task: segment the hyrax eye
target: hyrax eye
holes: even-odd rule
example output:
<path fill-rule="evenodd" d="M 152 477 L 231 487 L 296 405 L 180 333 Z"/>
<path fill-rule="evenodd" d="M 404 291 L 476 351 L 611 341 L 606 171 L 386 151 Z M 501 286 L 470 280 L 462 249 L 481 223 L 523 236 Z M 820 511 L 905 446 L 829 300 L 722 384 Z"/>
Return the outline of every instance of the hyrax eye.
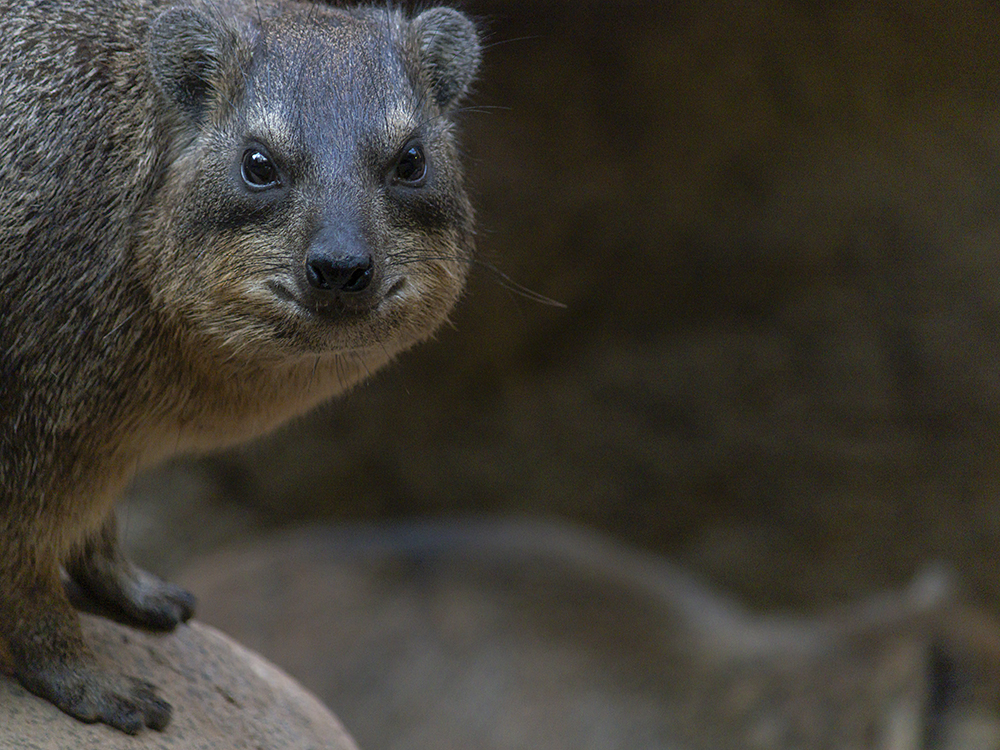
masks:
<path fill-rule="evenodd" d="M 279 184 L 279 176 L 277 168 L 269 157 L 261 149 L 255 148 L 246 149 L 242 159 L 241 170 L 242 179 L 249 187 L 256 190 L 274 187 Z"/>
<path fill-rule="evenodd" d="M 426 176 L 427 168 L 423 148 L 419 143 L 414 143 L 407 146 L 396 164 L 395 177 L 396 182 L 414 186 L 420 184 Z"/>

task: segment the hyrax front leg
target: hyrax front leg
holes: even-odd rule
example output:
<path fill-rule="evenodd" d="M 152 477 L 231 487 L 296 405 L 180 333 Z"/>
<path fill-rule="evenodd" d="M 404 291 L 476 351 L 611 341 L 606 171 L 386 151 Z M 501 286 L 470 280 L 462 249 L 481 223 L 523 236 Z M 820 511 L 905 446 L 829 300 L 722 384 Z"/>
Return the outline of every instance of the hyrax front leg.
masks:
<path fill-rule="evenodd" d="M 66 564 L 67 572 L 76 583 L 93 597 L 133 624 L 156 630 L 170 630 L 193 616 L 195 599 L 189 592 L 136 567 L 123 556 L 119 547 L 115 517 L 112 513 L 98 533 L 84 544 Z"/>
<path fill-rule="evenodd" d="M 78 616 L 71 606 L 62 585 L 57 560 L 27 560 L 22 547 L 16 555 L 0 562 L 0 634 L 9 655 L 14 675 L 27 690 L 49 701 L 68 714 L 86 722 L 102 722 L 130 734 L 138 733 L 143 727 L 162 729 L 170 720 L 171 706 L 156 696 L 154 687 L 147 682 L 104 670 L 83 640 Z M 18 566 L 9 565 L 14 558 Z"/>

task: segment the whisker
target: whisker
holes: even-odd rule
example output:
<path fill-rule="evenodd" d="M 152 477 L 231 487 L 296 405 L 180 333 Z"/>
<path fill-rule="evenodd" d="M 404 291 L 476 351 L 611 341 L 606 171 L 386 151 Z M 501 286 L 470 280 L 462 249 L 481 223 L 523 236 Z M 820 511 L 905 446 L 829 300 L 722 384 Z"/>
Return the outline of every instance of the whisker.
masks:
<path fill-rule="evenodd" d="M 479 260 L 473 260 L 475 264 L 489 271 L 500 286 L 524 298 L 544 305 L 567 310 L 568 305 L 536 292 L 525 286 L 520 284 L 492 264 Z"/>
<path fill-rule="evenodd" d="M 415 251 L 409 252 L 401 251 L 387 256 L 387 263 L 388 267 L 409 265 L 433 261 L 442 261 L 463 263 L 486 270 L 500 286 L 522 297 L 540 304 L 563 309 L 569 307 L 564 303 L 560 302 L 535 291 L 515 281 L 508 275 L 491 263 L 475 258 L 468 258 L 457 255 L 426 255 Z"/>
<path fill-rule="evenodd" d="M 516 37 L 508 39 L 503 39 L 483 45 L 483 51 L 489 50 L 501 46 L 512 43 L 537 40 L 543 38 L 541 35 L 528 35 L 520 37 Z"/>

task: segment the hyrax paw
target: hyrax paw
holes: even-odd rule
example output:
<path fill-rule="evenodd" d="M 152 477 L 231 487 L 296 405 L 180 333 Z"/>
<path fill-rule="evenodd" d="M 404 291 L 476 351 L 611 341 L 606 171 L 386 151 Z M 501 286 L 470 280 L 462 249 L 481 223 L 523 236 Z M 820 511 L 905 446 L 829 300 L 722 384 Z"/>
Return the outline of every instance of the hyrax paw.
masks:
<path fill-rule="evenodd" d="M 182 588 L 167 582 L 128 563 L 106 566 L 82 566 L 71 569 L 71 576 L 82 589 L 118 617 L 131 624 L 155 630 L 171 630 L 194 615 L 195 597 Z"/>
<path fill-rule="evenodd" d="M 181 623 L 190 619 L 194 615 L 195 597 L 183 588 L 160 579 L 143 571 L 139 571 L 140 574 L 124 608 L 136 622 L 149 628 L 159 630 L 171 630 Z"/>
<path fill-rule="evenodd" d="M 129 734 L 136 734 L 144 728 L 163 730 L 171 718 L 171 705 L 158 697 L 152 684 L 135 678 L 105 673 L 94 668 L 70 669 L 38 675 L 21 675 L 22 682 L 29 690 L 53 703 L 64 712 L 87 723 L 103 723 Z"/>
<path fill-rule="evenodd" d="M 171 717 L 171 705 L 158 697 L 152 684 L 133 678 L 124 678 L 127 684 L 126 689 L 119 691 L 107 691 L 91 699 L 88 716 L 79 716 L 86 721 L 102 722 L 119 729 L 129 734 L 136 734 L 145 727 L 159 731 L 166 727 Z"/>

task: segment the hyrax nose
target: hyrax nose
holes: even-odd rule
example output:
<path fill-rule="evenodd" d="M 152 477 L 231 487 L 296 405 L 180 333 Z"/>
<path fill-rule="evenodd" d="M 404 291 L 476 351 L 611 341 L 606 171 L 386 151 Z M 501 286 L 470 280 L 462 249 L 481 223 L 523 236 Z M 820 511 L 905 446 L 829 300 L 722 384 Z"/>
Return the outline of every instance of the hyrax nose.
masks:
<path fill-rule="evenodd" d="M 308 282 L 312 288 L 321 291 L 345 293 L 351 294 L 363 292 L 371 284 L 373 263 L 370 253 L 360 251 L 341 253 L 319 250 L 309 252 L 306 262 L 306 274 Z"/>

